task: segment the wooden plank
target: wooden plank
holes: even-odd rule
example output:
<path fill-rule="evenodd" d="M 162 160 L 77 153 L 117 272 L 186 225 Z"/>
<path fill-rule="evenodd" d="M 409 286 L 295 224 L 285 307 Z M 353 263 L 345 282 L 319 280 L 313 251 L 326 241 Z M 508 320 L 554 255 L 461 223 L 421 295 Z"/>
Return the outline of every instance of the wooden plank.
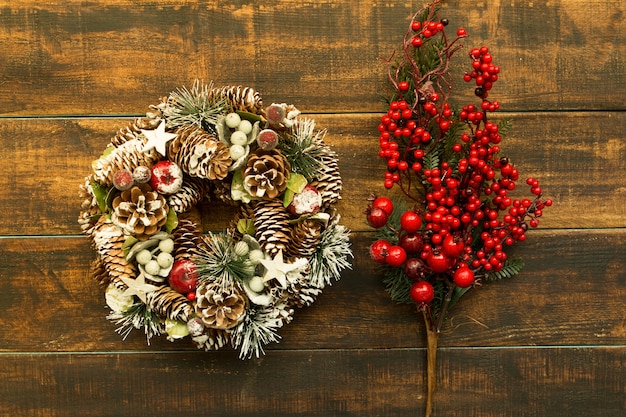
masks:
<path fill-rule="evenodd" d="M 545 193 L 553 198 L 556 204 L 544 216 L 541 226 L 555 228 L 626 227 L 626 207 L 623 203 L 626 192 L 626 113 L 585 113 L 511 113 L 501 115 L 512 119 L 513 127 L 502 145 L 504 152 L 515 162 L 523 176 L 533 176 L 542 180 Z M 118 128 L 128 123 L 127 119 L 0 119 L 0 137 L 5 167 L 4 175 L 0 176 L 0 212 L 11 213 L 10 221 L 0 222 L 0 235 L 74 234 L 80 232 L 76 221 L 79 209 L 78 186 L 90 172 L 91 161 L 99 156 Z M 378 115 L 315 115 L 318 126 L 329 130 L 326 141 L 337 151 L 344 182 L 343 199 L 339 206 L 345 224 L 353 230 L 368 230 L 363 213 L 367 198 L 373 192 L 385 194 L 382 178 L 386 166 L 377 155 L 378 140 L 376 130 Z M 206 226 L 221 231 L 233 216 L 233 209 L 221 206 L 211 207 L 205 209 Z M 522 180 L 521 190 L 527 190 Z"/>
<path fill-rule="evenodd" d="M 8 115 L 119 114 L 140 113 L 155 99 L 198 78 L 225 84 L 243 84 L 259 89 L 268 103 L 273 101 L 298 103 L 307 112 L 351 112 L 378 111 L 386 67 L 380 58 L 388 58 L 399 46 L 416 6 L 410 2 L 398 3 L 367 0 L 252 2 L 231 1 L 209 2 L 99 0 L 90 2 L 70 1 L 61 3 L 36 1 L 18 2 L 4 0 L 0 2 L 0 90 L 0 113 Z M 626 41 L 625 4 L 618 0 L 566 0 L 530 2 L 496 2 L 468 0 L 445 1 L 441 8 L 454 27 L 465 26 L 472 37 L 467 47 L 490 45 L 502 70 L 501 82 L 492 95 L 513 110 L 595 109 L 600 110 L 624 109 Z M 460 97 L 470 99 L 473 90 L 467 87 Z"/>
<path fill-rule="evenodd" d="M 626 345 L 625 313 L 623 302 L 626 292 L 626 229 L 588 230 L 537 231 L 511 254 L 523 256 L 526 268 L 514 279 L 491 283 L 468 294 L 453 310 L 439 344 L 446 346 Z M 86 239 L 77 237 L 47 238 L 0 238 L 0 314 L 0 352 L 108 351 L 131 350 L 152 352 L 162 350 L 196 350 L 189 341 L 171 343 L 162 338 L 153 340 L 149 348 L 141 331 L 133 332 L 125 342 L 114 332 L 115 326 L 104 318 L 107 313 L 102 292 L 89 276 L 89 265 L 94 256 Z M 391 302 L 384 290 L 381 270 L 367 257 L 367 246 L 373 241 L 370 233 L 358 233 L 353 236 L 354 269 L 343 274 L 342 280 L 325 289 L 313 306 L 296 311 L 293 323 L 280 330 L 283 340 L 269 349 L 305 350 L 310 349 L 394 348 L 424 346 L 422 320 L 409 305 L 397 305 Z"/>
<path fill-rule="evenodd" d="M 166 416 L 177 415 L 200 416 L 351 416 L 421 416 L 424 405 L 424 351 L 413 349 L 375 350 L 273 352 L 263 359 L 243 362 L 223 353 L 81 354 L 20 355 L 4 354 L 0 365 L 0 408 L 8 415 L 45 417 L 66 416 Z M 436 393 L 435 416 L 470 416 L 483 417 L 517 415 L 548 417 L 557 415 L 618 417 L 624 414 L 624 358 L 626 347 L 612 348 L 441 349 L 438 356 L 439 385 Z"/>

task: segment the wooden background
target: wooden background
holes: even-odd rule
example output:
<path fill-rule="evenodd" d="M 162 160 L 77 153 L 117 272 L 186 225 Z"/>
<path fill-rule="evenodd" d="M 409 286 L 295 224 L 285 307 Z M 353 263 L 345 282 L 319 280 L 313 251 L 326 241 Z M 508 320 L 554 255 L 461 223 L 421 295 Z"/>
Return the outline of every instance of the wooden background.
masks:
<path fill-rule="evenodd" d="M 113 0 L 74 1 L 2 0 L 0 4 L 0 191 L 0 416 L 420 416 L 424 405 L 425 342 L 420 320 L 408 307 L 392 304 L 383 290 L 380 273 L 365 254 L 372 237 L 361 215 L 369 192 L 382 192 L 383 165 L 377 158 L 377 119 L 383 110 L 384 66 L 380 60 L 398 46 L 412 14 L 422 1 L 332 0 L 251 1 Z M 104 298 L 88 273 L 93 254 L 86 239 L 79 234 L 77 186 L 117 129 L 178 86 L 190 86 L 195 78 L 256 87 L 267 102 L 292 102 L 330 131 L 327 137 L 339 154 L 345 186 L 341 205 L 344 221 L 353 231 L 354 269 L 326 291 L 312 307 L 297 312 L 293 323 L 282 330 L 283 340 L 260 359 L 242 362 L 233 351 L 199 352 L 189 343 L 170 343 L 161 339 L 148 346 L 138 331 L 123 343 L 105 318 Z M 550 1 L 450 0 L 442 7 L 452 26 L 465 26 L 472 36 L 469 46 L 489 45 L 504 72 L 493 93 L 514 125 L 503 146 L 524 176 L 537 176 L 556 204 L 527 242 L 513 251 L 525 258 L 527 266 L 516 279 L 489 285 L 467 296 L 453 311 L 449 327 L 440 340 L 436 416 L 623 416 L 626 412 L 626 94 L 626 4 L 619 0 L 556 0 Z M 462 92 L 459 102 L 472 97 Z"/>

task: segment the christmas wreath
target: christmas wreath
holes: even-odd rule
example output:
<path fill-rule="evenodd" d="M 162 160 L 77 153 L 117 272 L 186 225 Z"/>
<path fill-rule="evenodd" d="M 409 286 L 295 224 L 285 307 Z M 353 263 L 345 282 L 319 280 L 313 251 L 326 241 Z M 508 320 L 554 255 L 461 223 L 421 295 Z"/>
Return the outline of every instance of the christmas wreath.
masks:
<path fill-rule="evenodd" d="M 399 190 L 400 198 L 394 199 L 373 195 L 366 210 L 367 221 L 376 231 L 376 239 L 370 247 L 370 256 L 384 267 L 384 281 L 392 300 L 412 305 L 423 318 L 427 335 L 427 370 L 428 392 L 425 416 L 431 416 L 435 383 L 435 364 L 437 341 L 448 312 L 470 289 L 518 274 L 523 265 L 521 259 L 507 256 L 507 248 L 525 240 L 529 230 L 537 226 L 545 208 L 552 205 L 552 200 L 543 198 L 538 179 L 527 178 L 531 196 L 520 196 L 515 189 L 521 173 L 503 153 L 501 143 L 509 126 L 507 120 L 492 121 L 492 113 L 500 108 L 498 101 L 491 100 L 490 93 L 501 72 L 487 46 L 473 48 L 468 51 L 470 68 L 463 76 L 464 82 L 471 83 L 477 102 L 455 106 L 450 99 L 453 83 L 450 72 L 452 56 L 463 48 L 462 42 L 468 36 L 465 28 L 458 28 L 453 36 L 447 30 L 449 21 L 438 16 L 438 1 L 433 1 L 413 16 L 405 35 L 401 54 L 388 60 L 388 77 L 392 88 L 387 111 L 381 118 L 378 127 L 378 154 L 385 162 L 384 187 Z"/>
<path fill-rule="evenodd" d="M 117 132 L 100 157 L 92 163 L 92 171 L 79 188 L 82 201 L 79 223 L 84 234 L 89 237 L 97 255 L 93 265 L 93 275 L 103 288 L 110 319 L 124 338 L 134 329 L 143 329 L 149 345 L 151 337 L 165 334 L 170 341 L 189 336 L 199 349 L 211 350 L 230 345 L 244 358 L 262 354 L 264 345 L 279 340 L 278 329 L 292 320 L 294 309 L 312 304 L 324 287 L 339 279 L 341 270 L 350 267 L 349 231 L 339 223 L 340 218 L 334 207 L 339 198 L 342 185 L 336 154 L 324 141 L 325 131 L 317 130 L 313 120 L 301 117 L 294 105 L 272 104 L 265 108 L 260 95 L 251 88 L 236 86 L 215 87 L 196 81 L 192 88 L 180 88 L 150 107 L 145 117 L 138 118 Z M 216 206 L 233 208 L 234 216 L 225 231 L 204 233 L 200 213 Z"/>

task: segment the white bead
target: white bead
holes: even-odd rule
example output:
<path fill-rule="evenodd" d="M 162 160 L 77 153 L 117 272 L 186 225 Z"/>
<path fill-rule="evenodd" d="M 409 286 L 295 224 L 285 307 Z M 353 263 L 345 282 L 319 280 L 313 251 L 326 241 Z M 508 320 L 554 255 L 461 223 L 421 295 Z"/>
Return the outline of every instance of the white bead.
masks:
<path fill-rule="evenodd" d="M 248 139 L 245 133 L 241 131 L 237 130 L 238 131 L 233 132 L 230 138 L 230 141 L 232 145 L 244 145 L 247 143 Z"/>
<path fill-rule="evenodd" d="M 245 149 L 240 145 L 232 145 L 229 150 L 231 158 L 236 161 L 237 160 L 245 155 Z"/>
<path fill-rule="evenodd" d="M 161 268 L 165 269 L 170 267 L 173 263 L 173 258 L 171 254 L 166 252 L 161 252 L 157 257 L 157 262 L 160 268 Z"/>
<path fill-rule="evenodd" d="M 230 128 L 236 128 L 240 124 L 241 120 L 240 116 L 236 113 L 230 113 L 225 116 L 225 121 L 226 125 Z"/>
<path fill-rule="evenodd" d="M 248 284 L 250 289 L 255 292 L 259 293 L 263 291 L 265 287 L 262 278 L 259 276 L 255 276 L 250 279 L 250 280 Z"/>
<path fill-rule="evenodd" d="M 242 120 L 237 128 L 237 129 L 247 135 L 248 135 L 252 132 L 253 126 L 251 122 L 247 120 Z"/>
<path fill-rule="evenodd" d="M 168 238 L 163 240 L 159 242 L 159 249 L 161 252 L 172 253 L 174 248 L 174 242 L 173 240 Z"/>
<path fill-rule="evenodd" d="M 249 247 L 247 243 L 243 241 L 240 241 L 236 243 L 234 250 L 237 255 L 241 257 L 247 255 L 249 251 Z"/>
<path fill-rule="evenodd" d="M 152 275 L 158 275 L 161 269 L 157 261 L 155 260 L 151 260 L 151 261 L 147 263 L 144 267 L 146 273 Z"/>
<path fill-rule="evenodd" d="M 152 255 L 150 251 L 146 249 L 144 249 L 139 252 L 136 256 L 136 260 L 139 264 L 144 265 L 145 265 L 152 260 Z"/>
<path fill-rule="evenodd" d="M 263 251 L 258 249 L 257 249 L 250 251 L 249 256 L 250 261 L 254 264 L 258 264 L 261 260 L 265 258 Z"/>

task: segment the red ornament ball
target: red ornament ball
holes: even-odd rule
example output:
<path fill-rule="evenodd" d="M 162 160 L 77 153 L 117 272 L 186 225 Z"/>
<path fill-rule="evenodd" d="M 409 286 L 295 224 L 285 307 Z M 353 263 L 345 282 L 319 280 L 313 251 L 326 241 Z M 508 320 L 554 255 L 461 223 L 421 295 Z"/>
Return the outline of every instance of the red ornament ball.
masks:
<path fill-rule="evenodd" d="M 375 261 L 379 263 L 385 263 L 387 258 L 389 249 L 392 245 L 389 241 L 383 239 L 379 239 L 372 244 L 369 249 L 371 258 Z"/>
<path fill-rule="evenodd" d="M 389 217 L 391 215 L 394 209 L 393 203 L 390 198 L 384 197 L 377 197 L 372 204 L 372 208 L 373 207 L 381 208 Z"/>
<path fill-rule="evenodd" d="M 388 254 L 385 260 L 388 265 L 394 267 L 400 267 L 405 263 L 407 259 L 407 255 L 404 249 L 400 246 L 395 245 L 388 248 Z"/>
<path fill-rule="evenodd" d="M 408 233 L 414 233 L 418 232 L 421 228 L 422 222 L 421 218 L 419 214 L 411 210 L 409 210 L 402 214 L 400 221 L 401 228 Z"/>
<path fill-rule="evenodd" d="M 453 276 L 453 280 L 456 285 L 462 288 L 466 288 L 470 286 L 474 283 L 475 277 L 473 271 L 467 267 L 463 266 L 456 270 Z"/>
<path fill-rule="evenodd" d="M 387 224 L 388 216 L 386 212 L 382 209 L 378 207 L 372 207 L 367 214 L 367 221 L 370 226 L 374 228 L 381 228 Z"/>

